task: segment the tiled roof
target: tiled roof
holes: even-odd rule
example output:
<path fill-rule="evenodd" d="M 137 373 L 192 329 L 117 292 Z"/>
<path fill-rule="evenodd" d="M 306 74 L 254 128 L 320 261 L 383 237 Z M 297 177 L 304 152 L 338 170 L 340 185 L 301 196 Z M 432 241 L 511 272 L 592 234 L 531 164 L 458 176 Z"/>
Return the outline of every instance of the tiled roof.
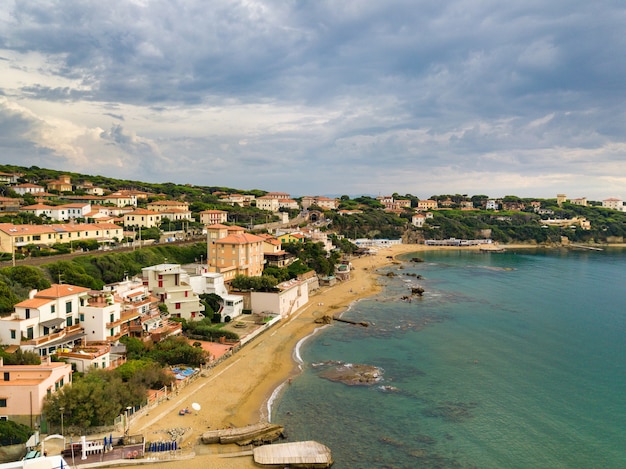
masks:
<path fill-rule="evenodd" d="M 72 295 L 89 291 L 89 289 L 83 287 L 71 285 L 63 284 L 53 284 L 50 288 L 40 291 L 35 294 L 35 298 L 60 298 Z"/>

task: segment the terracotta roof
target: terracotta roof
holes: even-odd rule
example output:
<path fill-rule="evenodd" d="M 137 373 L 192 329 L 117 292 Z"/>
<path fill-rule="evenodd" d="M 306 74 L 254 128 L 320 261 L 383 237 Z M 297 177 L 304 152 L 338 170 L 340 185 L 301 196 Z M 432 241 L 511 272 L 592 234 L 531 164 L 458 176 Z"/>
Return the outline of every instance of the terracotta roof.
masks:
<path fill-rule="evenodd" d="M 265 240 L 258 236 L 252 234 L 246 233 L 238 233 L 236 234 L 231 234 L 227 236 L 216 241 L 216 243 L 227 244 L 248 244 L 262 242 Z"/>
<path fill-rule="evenodd" d="M 53 284 L 50 288 L 40 291 L 35 294 L 35 298 L 60 298 L 85 292 L 89 291 L 90 289 L 78 286 L 71 285 L 65 284 Z"/>
<path fill-rule="evenodd" d="M 51 302 L 52 300 L 48 298 L 31 298 L 33 299 L 28 299 L 23 301 L 16 304 L 15 307 L 34 308 L 36 309 Z"/>
<path fill-rule="evenodd" d="M 160 212 L 157 212 L 145 209 L 140 208 L 126 214 L 127 215 L 160 215 Z"/>

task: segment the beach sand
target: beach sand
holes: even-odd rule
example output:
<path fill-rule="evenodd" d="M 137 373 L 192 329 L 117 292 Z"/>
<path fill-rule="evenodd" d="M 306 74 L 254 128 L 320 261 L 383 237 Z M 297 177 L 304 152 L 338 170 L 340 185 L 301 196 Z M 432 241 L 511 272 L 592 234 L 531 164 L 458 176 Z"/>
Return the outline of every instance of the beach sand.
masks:
<path fill-rule="evenodd" d="M 250 454 L 235 456 L 247 449 L 232 445 L 204 445 L 198 440 L 206 430 L 243 426 L 267 420 L 267 403 L 276 389 L 282 385 L 288 385 L 289 378 L 295 376 L 300 370 L 294 358 L 294 353 L 297 343 L 320 326 L 313 319 L 323 316 L 339 314 L 345 310 L 356 300 L 374 295 L 380 290 L 378 268 L 394 263 L 394 256 L 404 253 L 446 248 L 433 248 L 422 245 L 402 245 L 381 249 L 374 254 L 352 259 L 353 270 L 350 281 L 338 282 L 335 286 L 322 288 L 312 295 L 307 305 L 242 348 L 232 356 L 207 372 L 207 376 L 199 378 L 171 399 L 131 423 L 131 434 L 143 433 L 149 442 L 165 438 L 163 430 L 175 428 L 186 428 L 185 447 L 195 452 L 195 457 L 187 460 L 151 464 L 151 467 L 184 467 L 190 469 L 209 467 L 228 469 L 257 467 Z M 194 402 L 201 405 L 201 411 L 181 416 L 177 413 L 184 407 L 191 409 Z"/>

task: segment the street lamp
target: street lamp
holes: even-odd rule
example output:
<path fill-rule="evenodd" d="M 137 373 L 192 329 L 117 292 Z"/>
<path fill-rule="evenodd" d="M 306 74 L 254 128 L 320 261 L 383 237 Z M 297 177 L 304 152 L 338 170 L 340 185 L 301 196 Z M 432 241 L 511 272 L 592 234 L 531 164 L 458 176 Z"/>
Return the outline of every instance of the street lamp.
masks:
<path fill-rule="evenodd" d="M 64 407 L 60 407 L 59 409 L 61 413 L 61 436 L 63 436 L 64 432 Z"/>
<path fill-rule="evenodd" d="M 131 412 L 132 407 L 131 406 L 127 406 L 126 411 L 126 430 L 125 432 L 127 436 L 129 435 L 130 427 L 129 419 Z"/>

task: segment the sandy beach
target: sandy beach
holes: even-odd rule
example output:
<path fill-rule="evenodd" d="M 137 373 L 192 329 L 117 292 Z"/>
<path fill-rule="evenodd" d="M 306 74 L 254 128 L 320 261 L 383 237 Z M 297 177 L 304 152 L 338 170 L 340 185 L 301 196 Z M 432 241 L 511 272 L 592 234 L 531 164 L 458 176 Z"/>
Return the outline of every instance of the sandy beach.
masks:
<path fill-rule="evenodd" d="M 293 356 L 297 343 L 321 325 L 314 323 L 314 318 L 341 313 L 357 300 L 376 294 L 380 289 L 376 270 L 394 262 L 394 257 L 400 254 L 436 249 L 448 249 L 427 247 L 423 245 L 398 245 L 378 250 L 376 254 L 352 259 L 353 270 L 350 281 L 339 282 L 335 286 L 323 288 L 311 296 L 309 303 L 294 314 L 245 346 L 230 358 L 217 365 L 178 394 L 149 413 L 131 422 L 131 434 L 143 433 L 148 441 L 154 441 L 165 437 L 164 429 L 186 428 L 185 446 L 189 450 L 194 449 L 196 456 L 188 460 L 154 464 L 155 467 L 184 467 L 191 469 L 209 466 L 215 468 L 256 468 L 251 455 L 235 455 L 245 450 L 235 445 L 204 445 L 198 442 L 201 435 L 209 429 L 244 426 L 268 419 L 268 401 L 279 386 L 287 386 L 289 379 L 299 373 L 299 368 Z M 180 409 L 191 406 L 195 402 L 201 404 L 201 411 L 181 416 L 177 413 Z"/>

